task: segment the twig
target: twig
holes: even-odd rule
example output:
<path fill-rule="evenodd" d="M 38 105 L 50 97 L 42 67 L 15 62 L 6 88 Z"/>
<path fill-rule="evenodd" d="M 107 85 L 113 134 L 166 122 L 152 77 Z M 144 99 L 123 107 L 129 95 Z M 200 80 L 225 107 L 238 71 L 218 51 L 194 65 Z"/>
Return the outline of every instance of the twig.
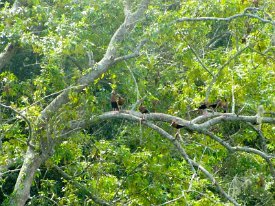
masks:
<path fill-rule="evenodd" d="M 135 53 L 133 53 L 119 57 L 118 57 L 114 59 L 114 63 L 125 60 L 129 60 L 127 59 L 138 57 L 140 54 L 140 50 L 143 45 L 147 42 L 147 39 L 144 40 L 143 39 L 137 47 L 135 51 L 133 52 Z"/>
<path fill-rule="evenodd" d="M 136 89 L 136 97 L 137 101 L 136 99 L 137 102 L 140 96 L 138 84 L 134 75 L 134 74 L 130 68 L 127 64 L 126 60 L 125 62 L 126 66 L 130 73 L 134 81 Z"/>
<path fill-rule="evenodd" d="M 275 23 L 274 21 L 264 19 L 256 15 L 248 13 L 240 13 L 242 14 L 238 14 L 228 17 L 224 18 L 212 17 L 204 17 L 192 18 L 186 17 L 180 18 L 174 21 L 173 23 L 178 23 L 186 21 L 224 21 L 229 22 L 235 19 L 242 17 L 248 17 L 257 19 L 264 23 L 268 23 L 269 24 L 274 25 Z"/>
<path fill-rule="evenodd" d="M 217 201 L 205 194 L 201 192 L 194 190 L 185 190 L 182 192 L 191 193 L 197 193 L 202 196 L 203 196 L 211 201 L 215 203 L 219 203 Z M 178 200 L 185 197 L 186 196 L 182 195 L 178 197 L 174 199 L 173 199 L 161 204 L 160 204 L 156 206 L 161 206 L 169 204 Z"/>
<path fill-rule="evenodd" d="M 233 60 L 237 57 L 245 50 L 251 46 L 249 45 L 246 46 L 238 51 L 238 52 L 231 57 L 230 58 L 230 59 L 221 66 L 218 71 L 213 78 L 209 85 L 207 89 L 206 94 L 205 100 L 208 100 L 211 90 L 213 86 L 220 74 L 226 66 L 230 64 L 232 60 Z"/>
<path fill-rule="evenodd" d="M 261 142 L 261 147 L 263 148 L 261 148 L 266 154 L 267 152 L 266 139 L 263 134 L 261 130 L 257 129 L 254 125 L 248 122 L 247 124 L 257 133 L 260 138 Z"/>
<path fill-rule="evenodd" d="M 234 84 L 234 74 L 232 70 L 230 70 L 231 72 L 231 79 L 232 83 L 231 88 L 232 102 L 231 112 L 234 114 L 235 112 L 235 102 L 234 89 L 235 85 Z"/>
<path fill-rule="evenodd" d="M 172 136 L 165 131 L 159 127 L 151 123 L 147 122 L 143 122 L 144 124 L 153 129 L 166 138 L 175 146 L 186 161 L 191 167 L 192 172 L 194 173 L 196 172 L 194 168 L 195 167 L 196 167 L 207 176 L 208 179 L 215 185 L 217 189 L 225 198 L 231 202 L 236 206 L 240 205 L 239 204 L 223 190 L 219 184 L 215 179 L 206 169 L 196 162 L 190 159 L 186 152 L 185 151 L 181 146 L 179 142 L 175 140 Z"/>
<path fill-rule="evenodd" d="M 14 172 L 18 172 L 22 169 L 21 168 L 19 169 L 9 170 L 5 172 L 1 173 L 0 172 L 0 177 L 1 177 L 6 174 Z"/>
<path fill-rule="evenodd" d="M 275 182 L 275 170 L 272 162 L 271 159 L 274 158 L 272 155 L 267 155 L 266 153 L 256 149 L 248 147 L 243 147 L 237 146 L 233 147 L 229 144 L 211 132 L 202 130 L 201 132 L 207 135 L 213 139 L 218 142 L 222 145 L 228 150 L 232 152 L 244 152 L 256 154 L 260 156 L 264 159 L 265 159 L 269 166 L 272 176 Z"/>
<path fill-rule="evenodd" d="M 133 105 L 130 111 L 131 112 L 133 112 L 137 106 L 137 105 L 141 104 L 142 100 L 143 102 L 145 98 L 146 100 L 147 95 L 146 95 L 140 99 L 137 99 L 137 100 Z"/>
<path fill-rule="evenodd" d="M 27 141 L 27 145 L 31 147 L 33 150 L 34 148 L 34 147 L 30 142 L 32 138 L 33 130 L 32 132 L 32 127 L 31 123 L 26 116 L 21 113 L 23 112 L 19 112 L 11 107 L 12 106 L 7 106 L 1 103 L 0 102 L 0 106 L 2 106 L 3 107 L 11 110 L 20 116 L 27 122 L 29 129 L 29 135 Z"/>
<path fill-rule="evenodd" d="M 180 199 L 185 197 L 186 196 L 182 195 L 176 198 L 163 203 L 156 206 L 161 206 L 169 204 L 175 202 Z"/>
<path fill-rule="evenodd" d="M 189 43 L 188 45 L 189 47 L 199 62 L 206 71 L 214 78 L 214 74 L 209 70 L 208 69 L 201 60 L 197 53 L 196 52 Z"/>

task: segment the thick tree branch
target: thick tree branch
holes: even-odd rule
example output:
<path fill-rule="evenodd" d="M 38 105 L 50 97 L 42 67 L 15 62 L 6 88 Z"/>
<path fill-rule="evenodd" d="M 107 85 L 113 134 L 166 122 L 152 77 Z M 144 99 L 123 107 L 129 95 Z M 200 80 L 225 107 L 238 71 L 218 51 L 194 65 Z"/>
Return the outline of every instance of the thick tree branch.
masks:
<path fill-rule="evenodd" d="M 235 205 L 239 205 L 235 200 L 226 193 L 212 175 L 203 167 L 199 164 L 193 160 L 189 158 L 189 157 L 185 151 L 182 147 L 180 143 L 168 133 L 159 127 L 149 122 L 144 122 L 144 124 L 153 129 L 166 138 L 174 145 L 186 161 L 191 167 L 193 173 L 197 173 L 196 172 L 194 168 L 195 167 L 199 168 L 200 171 L 206 175 L 209 180 L 213 183 L 221 194 L 227 199 Z"/>
<path fill-rule="evenodd" d="M 255 114 L 255 116 L 251 116 L 237 115 L 229 113 L 223 114 L 225 113 L 222 113 L 218 114 L 208 115 L 208 118 L 209 120 L 200 124 L 200 127 L 205 128 L 205 129 L 220 123 L 222 122 L 231 121 L 235 121 L 248 122 L 253 124 L 257 124 L 257 118 Z M 264 116 L 262 124 L 263 123 L 275 124 L 275 118 L 267 117 L 265 117 Z"/>
<path fill-rule="evenodd" d="M 143 18 L 143 15 L 149 4 L 149 0 L 143 0 L 139 6 L 136 12 L 127 15 L 124 21 L 116 31 L 112 37 L 108 46 L 105 54 L 101 60 L 85 75 L 80 78 L 77 83 L 80 85 L 76 91 L 80 91 L 88 85 L 92 83 L 103 74 L 110 69 L 110 67 L 114 64 L 117 53 L 117 47 L 124 37 L 129 31 L 129 30 L 133 29 L 136 22 Z M 29 197 L 30 192 L 30 188 L 35 172 L 40 166 L 43 161 L 48 158 L 50 154 L 41 153 L 37 153 L 29 146 L 24 160 L 24 162 L 15 186 L 13 193 L 16 198 L 9 200 L 9 205 L 24 205 Z M 37 120 L 38 128 L 41 130 L 45 129 L 44 124 L 64 105 L 69 101 L 69 97 L 70 88 L 69 90 L 65 90 L 60 94 L 42 111 L 38 121 Z M 40 139 L 41 141 L 44 139 Z"/>
<path fill-rule="evenodd" d="M 30 189 L 32 185 L 33 179 L 34 176 L 37 170 L 45 159 L 48 157 L 44 156 L 41 156 L 37 153 L 30 147 L 28 147 L 27 152 L 26 151 L 24 162 L 22 166 L 13 191 L 13 197 L 6 201 L 9 203 L 5 202 L 3 202 L 7 205 L 14 205 L 23 206 L 28 199 L 30 195 Z"/>
<path fill-rule="evenodd" d="M 172 120 L 176 120 L 187 129 L 192 131 L 196 131 L 206 135 L 225 147 L 228 151 L 233 152 L 243 152 L 255 154 L 260 156 L 265 159 L 269 166 L 272 175 L 275 181 L 275 172 L 273 164 L 271 159 L 275 157 L 259 150 L 252 148 L 248 147 L 232 146 L 228 143 L 216 135 L 211 132 L 207 130 L 210 126 L 226 121 L 239 121 L 256 123 L 256 116 L 238 116 L 234 114 L 219 114 L 221 116 L 213 115 L 214 118 L 200 124 L 192 123 L 192 121 L 187 121 L 183 119 L 170 115 L 158 113 L 152 113 L 147 115 L 146 116 L 146 121 L 142 121 L 143 124 L 155 130 L 160 134 L 165 137 L 177 148 L 180 153 L 191 167 L 192 171 L 196 172 L 193 166 L 198 168 L 214 183 L 217 188 L 225 197 L 236 205 L 239 204 L 233 201 L 236 201 L 226 194 L 215 180 L 211 174 L 195 161 L 191 160 L 180 144 L 175 138 L 159 127 L 152 123 L 147 121 L 156 121 L 171 122 Z M 83 128 L 87 127 L 90 123 L 94 123 L 99 120 L 120 119 L 126 119 L 131 121 L 140 122 L 142 118 L 142 114 L 138 112 L 132 111 L 121 111 L 119 112 L 114 111 L 110 112 L 107 112 L 94 118 L 92 118 L 88 121 L 83 120 L 81 121 L 76 121 L 71 123 L 71 129 L 79 128 Z M 263 118 L 263 122 L 275 124 L 275 118 Z"/>
<path fill-rule="evenodd" d="M 184 126 L 184 128 L 194 131 L 198 130 L 207 129 L 210 127 L 223 122 L 230 121 L 249 122 L 255 124 L 257 120 L 256 116 L 238 116 L 234 114 L 226 113 L 228 114 L 220 113 L 216 113 L 209 115 L 205 118 L 204 115 L 200 116 L 194 119 L 201 119 L 205 120 L 206 119 L 210 119 L 207 121 L 199 124 L 191 120 L 192 121 L 185 120 L 175 116 L 167 114 L 161 113 L 151 113 L 146 115 L 146 121 L 158 121 L 171 123 L 174 120 L 178 121 L 178 123 Z M 98 116 L 91 117 L 90 120 L 72 121 L 69 129 L 81 128 L 85 128 L 87 126 L 92 122 L 99 120 L 105 120 L 115 118 L 124 118 L 133 121 L 139 121 L 142 117 L 142 113 L 130 110 L 123 110 L 125 111 L 115 112 L 117 111 L 106 112 Z M 275 118 L 267 117 L 263 117 L 262 122 L 263 123 L 275 124 Z"/>
<path fill-rule="evenodd" d="M 227 194 L 220 186 L 213 176 L 203 167 L 199 164 L 189 158 L 189 157 L 185 151 L 181 146 L 181 145 L 175 138 L 165 131 L 159 127 L 147 121 L 142 121 L 142 123 L 149 127 L 153 129 L 166 138 L 175 146 L 186 161 L 191 167 L 191 171 L 192 170 L 194 174 L 196 171 L 194 168 L 194 166 L 200 169 L 210 180 L 216 187 L 221 194 L 227 199 L 235 205 L 239 205 L 233 198 L 227 195 Z M 133 121 L 138 121 L 140 122 L 142 117 L 134 116 L 133 114 L 117 112 L 109 112 L 97 117 L 100 119 L 110 119 L 114 118 L 115 119 L 120 118 L 127 119 Z"/>
<path fill-rule="evenodd" d="M 130 28 L 129 26 L 130 24 L 132 29 L 133 24 L 140 20 L 143 16 L 143 14 L 147 8 L 150 0 L 144 0 L 139 6 L 138 10 L 135 13 L 129 14 L 126 16 L 124 21 L 116 31 L 112 37 L 107 48 L 106 52 L 104 56 L 98 63 L 94 65 L 93 69 L 90 72 L 83 76 L 78 80 L 78 84 L 83 85 L 79 88 L 79 92 L 81 90 L 98 78 L 104 73 L 109 70 L 111 66 L 119 60 L 118 58 L 116 61 L 117 46 L 120 41 L 124 39 L 124 36 L 128 33 Z M 42 111 L 41 116 L 42 119 L 47 119 L 50 114 L 54 113 L 63 105 L 69 101 L 68 97 L 69 91 L 67 90 L 62 93 L 57 97 Z"/>
<path fill-rule="evenodd" d="M 206 129 L 212 125 L 217 124 L 226 121 L 231 121 L 236 120 L 234 121 L 252 122 L 256 123 L 256 116 L 245 116 L 229 115 L 222 115 L 206 122 L 201 124 L 195 124 L 180 118 L 170 115 L 159 113 L 151 113 L 146 116 L 146 121 L 155 121 L 170 122 L 175 119 L 179 124 L 183 125 L 186 130 L 195 131 L 208 136 L 217 142 L 222 145 L 228 150 L 232 152 L 245 152 L 255 154 L 260 156 L 268 162 L 272 175 L 275 181 L 275 175 L 274 168 L 271 161 L 272 158 L 275 158 L 275 156 L 269 155 L 269 154 L 256 149 L 248 147 L 240 147 L 238 146 L 234 147 L 216 135 Z M 76 122 L 71 124 L 71 129 L 77 128 L 85 128 L 88 124 L 94 122 L 96 120 L 119 119 L 117 118 L 126 119 L 133 121 L 139 122 L 142 118 L 142 114 L 138 112 L 128 111 L 124 111 L 122 112 L 107 112 L 103 114 L 96 117 L 96 119 L 92 118 L 89 122 L 87 121 Z M 275 124 L 275 118 L 263 118 L 263 121 Z M 171 135 L 169 141 L 174 141 L 174 139 Z"/>

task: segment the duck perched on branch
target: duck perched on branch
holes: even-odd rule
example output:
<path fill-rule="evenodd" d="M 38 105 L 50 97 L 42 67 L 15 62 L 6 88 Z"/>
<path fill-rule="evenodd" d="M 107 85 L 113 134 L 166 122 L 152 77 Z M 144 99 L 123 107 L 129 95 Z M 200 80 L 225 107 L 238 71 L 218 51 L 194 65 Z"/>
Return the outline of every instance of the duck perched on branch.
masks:
<path fill-rule="evenodd" d="M 183 128 L 184 126 L 179 124 L 174 120 L 173 120 L 170 126 L 171 126 L 177 129 Z"/>
<path fill-rule="evenodd" d="M 143 114 L 150 113 L 148 109 L 144 106 L 143 105 L 142 103 L 139 107 L 139 111 Z"/>
<path fill-rule="evenodd" d="M 125 99 L 123 97 L 119 96 L 118 97 L 117 103 L 120 111 L 121 109 L 122 111 L 122 106 L 124 105 L 125 101 Z"/>
<path fill-rule="evenodd" d="M 177 129 L 177 131 L 175 137 L 176 138 L 180 138 L 180 128 L 183 128 L 184 126 L 179 124 L 176 120 L 173 120 L 170 126 L 171 126 Z"/>
<path fill-rule="evenodd" d="M 217 99 L 214 103 L 211 104 L 207 101 L 202 102 L 198 108 L 198 109 L 203 111 L 203 114 L 205 114 L 208 112 L 206 111 L 208 108 L 212 108 L 211 109 L 216 111 L 218 108 L 222 109 L 225 114 L 228 110 L 228 103 L 226 99 L 222 100 L 221 99 Z"/>
<path fill-rule="evenodd" d="M 203 101 L 205 102 L 202 102 L 198 108 L 199 109 L 204 110 L 202 109 L 207 109 L 209 106 L 209 102 L 207 101 Z"/>
<path fill-rule="evenodd" d="M 117 100 L 118 98 L 117 97 L 117 93 L 113 90 L 111 93 L 111 106 L 113 111 L 119 111 L 119 109 Z"/>
<path fill-rule="evenodd" d="M 202 102 L 198 108 L 200 112 L 201 110 L 202 114 L 205 114 L 203 115 L 207 114 L 207 108 L 209 108 L 209 103 L 206 99 L 206 101 Z"/>
<path fill-rule="evenodd" d="M 142 114 L 142 120 L 144 120 L 144 114 L 149 114 L 150 112 L 143 104 L 144 100 L 142 99 L 140 102 L 139 110 Z"/>

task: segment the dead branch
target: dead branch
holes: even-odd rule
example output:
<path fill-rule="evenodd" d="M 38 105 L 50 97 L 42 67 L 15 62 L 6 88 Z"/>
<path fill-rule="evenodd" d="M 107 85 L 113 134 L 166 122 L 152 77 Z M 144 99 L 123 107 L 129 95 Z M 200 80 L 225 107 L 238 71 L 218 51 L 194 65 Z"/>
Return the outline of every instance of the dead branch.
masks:
<path fill-rule="evenodd" d="M 275 22 L 271 20 L 267 20 L 256 15 L 255 14 L 247 13 L 245 9 L 245 12 L 228 17 L 224 18 L 212 17 L 204 17 L 192 18 L 186 17 L 180 18 L 174 21 L 173 23 L 178 23 L 188 21 L 224 21 L 229 22 L 235 19 L 243 17 L 248 17 L 257 19 L 263 23 L 267 23 L 273 25 L 275 25 Z"/>

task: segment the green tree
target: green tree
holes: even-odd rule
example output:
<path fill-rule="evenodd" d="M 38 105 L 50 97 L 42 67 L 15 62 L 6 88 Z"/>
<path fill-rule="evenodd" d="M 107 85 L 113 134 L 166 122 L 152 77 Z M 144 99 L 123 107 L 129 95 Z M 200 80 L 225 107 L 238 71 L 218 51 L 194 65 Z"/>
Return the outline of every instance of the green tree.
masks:
<path fill-rule="evenodd" d="M 275 122 L 274 69 L 275 34 L 274 7 L 271 0 L 261 1 L 201 1 L 157 0 L 121 1 L 68 0 L 64 1 L 17 0 L 1 2 L 0 90 L 0 153 L 0 180 L 1 184 L 0 201 L 2 205 L 192 205 L 275 205 L 274 190 L 275 173 L 274 164 L 274 126 Z M 121 111 L 111 111 L 110 96 L 114 91 L 126 99 Z M 137 110 L 141 104 L 150 110 L 150 114 L 142 114 Z"/>

